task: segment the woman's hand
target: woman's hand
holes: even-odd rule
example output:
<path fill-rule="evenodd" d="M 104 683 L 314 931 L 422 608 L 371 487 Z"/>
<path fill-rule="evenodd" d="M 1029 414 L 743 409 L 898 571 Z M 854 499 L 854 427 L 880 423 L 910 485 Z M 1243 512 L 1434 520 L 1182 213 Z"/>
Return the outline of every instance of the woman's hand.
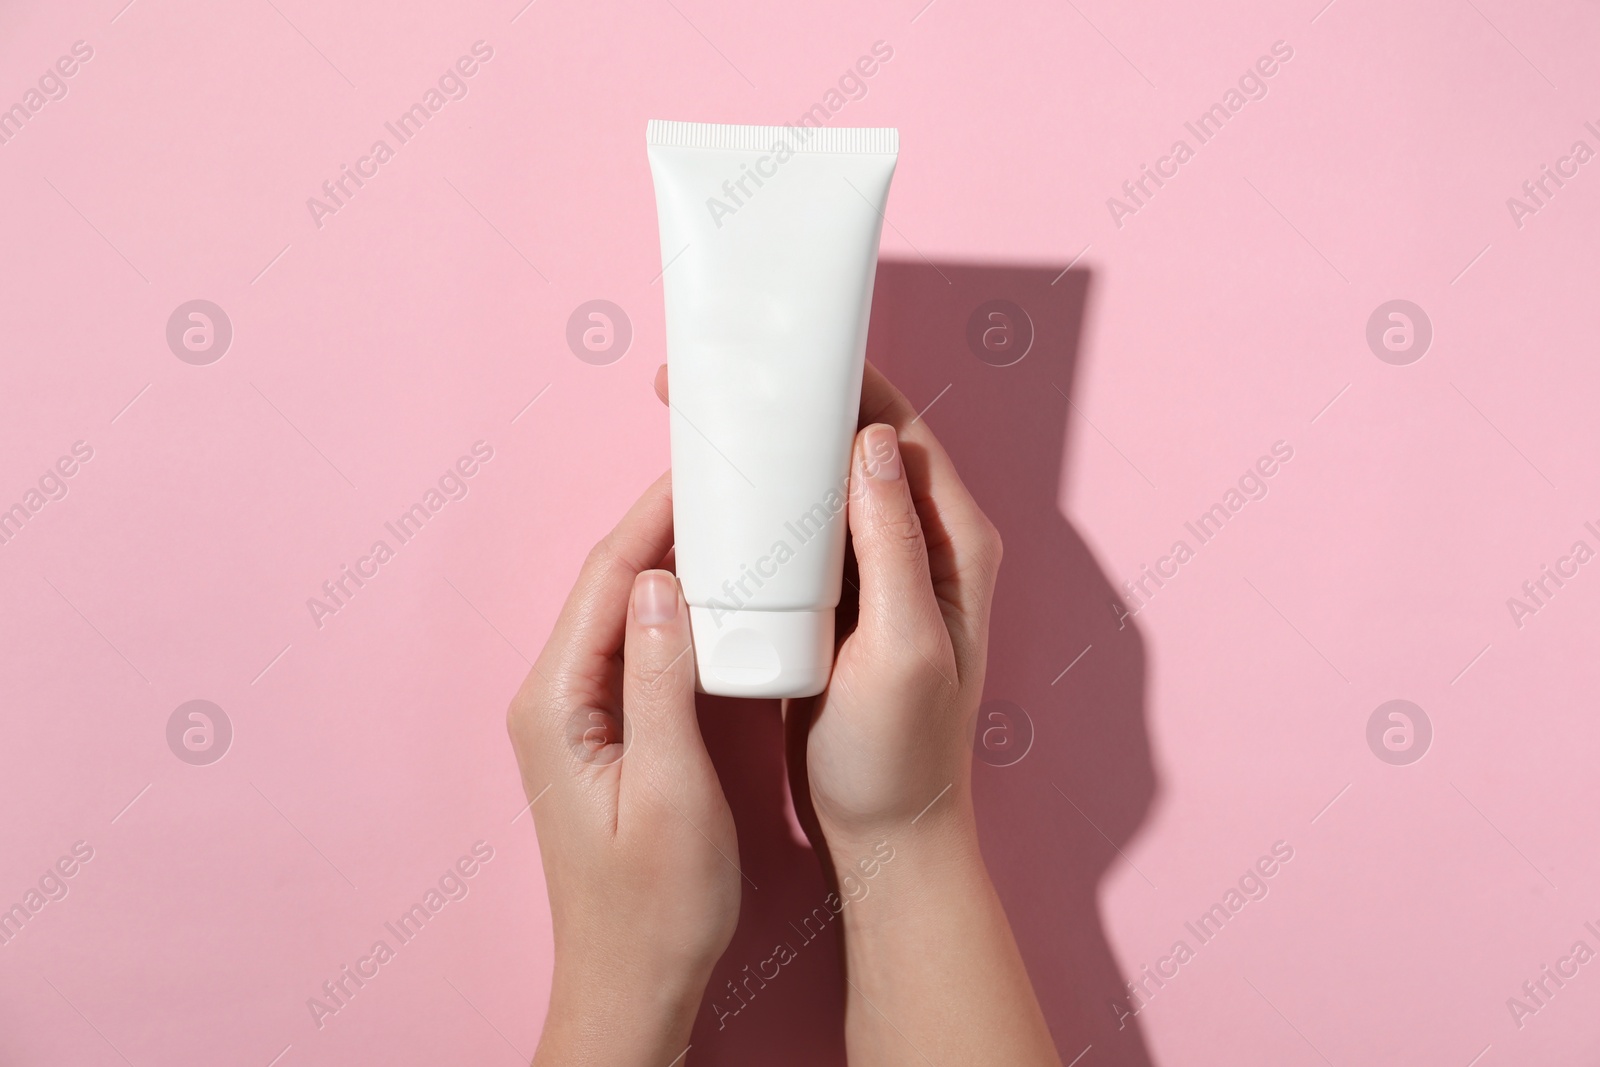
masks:
<path fill-rule="evenodd" d="M 848 520 L 859 577 L 856 625 L 840 646 L 828 690 L 812 701 L 793 701 L 788 714 L 811 715 L 805 758 L 812 803 L 834 859 L 841 867 L 860 858 L 876 841 L 896 838 L 915 821 L 926 831 L 945 826 L 960 835 L 975 834 L 971 826 L 970 763 L 976 716 L 983 692 L 990 605 L 1002 554 L 1001 537 L 971 497 L 930 428 L 886 378 L 868 364 L 863 385 L 860 424 L 852 459 Z"/>
<path fill-rule="evenodd" d="M 687 610 L 674 575 L 659 568 L 672 544 L 670 476 L 661 477 L 591 552 L 540 656 L 509 708 L 508 727 L 537 829 L 554 926 L 555 966 L 549 1014 L 534 1064 L 667 1065 L 682 1053 L 712 968 L 734 935 L 741 893 L 734 822 L 699 732 Z"/>
<path fill-rule="evenodd" d="M 901 394 L 870 364 L 864 379 L 860 430 L 853 453 L 848 518 L 859 577 L 857 623 L 840 646 L 828 689 L 812 701 L 791 701 L 787 714 L 810 722 L 805 745 L 809 792 L 840 889 L 847 979 L 846 1040 L 851 1064 L 866 1067 L 942 1062 L 1013 1067 L 1054 1067 L 1060 1062 L 978 844 L 971 789 L 971 752 L 985 673 L 990 607 L 1002 553 L 1000 535 L 971 497 L 933 432 Z"/>

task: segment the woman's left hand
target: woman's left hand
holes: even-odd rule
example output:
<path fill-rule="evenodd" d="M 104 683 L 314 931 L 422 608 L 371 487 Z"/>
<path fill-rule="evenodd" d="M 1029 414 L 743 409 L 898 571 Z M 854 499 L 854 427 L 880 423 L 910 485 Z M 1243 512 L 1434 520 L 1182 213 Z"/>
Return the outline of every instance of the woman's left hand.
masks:
<path fill-rule="evenodd" d="M 726 948 L 736 927 L 741 891 L 735 824 L 699 731 L 687 609 L 674 574 L 658 569 L 672 545 L 671 482 L 666 474 L 643 495 L 614 530 L 592 550 L 543 650 L 508 710 L 508 726 L 537 829 L 553 919 L 555 964 L 549 1015 L 534 1064 L 636 1064 L 663 1067 L 682 1053 L 713 966 Z"/>

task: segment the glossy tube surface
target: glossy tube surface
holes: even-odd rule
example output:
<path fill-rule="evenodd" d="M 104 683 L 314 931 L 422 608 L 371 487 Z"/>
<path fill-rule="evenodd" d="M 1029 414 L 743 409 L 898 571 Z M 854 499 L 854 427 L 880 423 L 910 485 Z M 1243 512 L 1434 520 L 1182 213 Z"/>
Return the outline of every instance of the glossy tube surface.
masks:
<path fill-rule="evenodd" d="M 827 685 L 834 649 L 834 610 L 840 600 L 850 456 L 857 418 L 870 306 L 883 213 L 897 155 L 897 130 L 731 126 L 652 120 L 646 135 L 660 223 L 668 353 L 676 566 L 690 609 L 699 687 L 706 693 L 752 697 L 812 696 Z"/>

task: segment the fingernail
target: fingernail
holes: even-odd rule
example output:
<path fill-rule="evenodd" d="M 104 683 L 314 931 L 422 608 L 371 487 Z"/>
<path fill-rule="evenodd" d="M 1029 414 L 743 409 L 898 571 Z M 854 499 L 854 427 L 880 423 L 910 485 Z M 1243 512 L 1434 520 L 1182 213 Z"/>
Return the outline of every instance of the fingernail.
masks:
<path fill-rule="evenodd" d="M 866 474 L 871 478 L 882 481 L 894 481 L 900 479 L 902 470 L 896 432 L 891 426 L 879 424 L 868 428 L 864 441 L 864 466 Z"/>
<path fill-rule="evenodd" d="M 636 619 L 641 625 L 650 626 L 661 625 L 672 621 L 676 616 L 678 608 L 677 584 L 673 575 L 666 571 L 655 570 L 643 572 L 637 577 L 634 588 L 634 610 Z"/>

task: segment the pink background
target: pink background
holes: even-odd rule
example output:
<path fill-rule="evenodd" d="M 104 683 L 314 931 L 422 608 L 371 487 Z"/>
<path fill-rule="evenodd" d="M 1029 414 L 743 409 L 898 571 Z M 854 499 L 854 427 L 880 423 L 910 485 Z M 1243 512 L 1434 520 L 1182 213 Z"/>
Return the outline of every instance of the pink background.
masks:
<path fill-rule="evenodd" d="M 881 39 L 894 53 L 833 123 L 898 126 L 903 146 L 885 231 L 872 351 L 942 434 L 1009 542 L 988 695 L 1026 708 L 1036 738 L 1015 766 L 974 768 L 988 854 L 1064 1057 L 1082 1064 L 1585 1064 L 1600 1056 L 1600 962 L 1590 962 L 1519 1028 L 1505 1002 L 1600 924 L 1596 702 L 1600 572 L 1590 563 L 1519 629 L 1506 601 L 1600 522 L 1594 354 L 1600 162 L 1590 162 L 1519 228 L 1505 202 L 1600 124 L 1599 13 L 1592 5 L 1466 0 L 1173 4 L 736 4 L 707 0 L 423 4 L 100 0 L 0 8 L 0 106 L 17 101 L 80 39 L 94 54 L 0 151 L 4 217 L 0 507 L 18 502 L 77 440 L 94 455 L 0 552 L 1 907 L 19 901 L 80 840 L 94 855 L 0 952 L 0 1062 L 18 1064 L 516 1063 L 534 1050 L 548 988 L 551 941 L 537 849 L 503 730 L 503 711 L 588 548 L 667 461 L 666 419 L 648 384 L 663 355 L 657 228 L 642 135 L 648 117 L 776 123 L 797 118 Z M 705 711 L 753 880 L 728 969 L 758 958 L 825 890 L 783 813 L 770 706 Z M 703 1012 L 690 1062 L 839 1062 L 837 954 L 823 946 L 719 1033 Z M 319 1030 L 305 1004 L 479 840 L 495 850 L 469 887 Z M 305 604 L 480 439 L 495 453 L 454 500 L 319 629 Z M 494 49 L 466 87 L 319 229 L 305 205 L 479 39 Z M 1294 49 L 1267 87 L 1119 228 L 1106 204 L 1278 40 Z M 1294 458 L 1121 629 L 1110 600 L 1281 439 Z M 1295 851 L 1252 902 L 1119 1027 L 1113 1002 L 1213 904 L 1278 840 Z M 1021 304 L 1036 324 L 1035 348 L 1012 368 L 987 367 L 962 339 L 971 310 L 992 297 Z M 579 361 L 564 342 L 568 315 L 591 298 L 616 301 L 632 319 L 632 347 L 609 366 Z M 235 332 L 225 356 L 203 367 L 176 359 L 164 336 L 173 309 L 198 297 L 222 306 Z M 225 759 L 192 767 L 167 747 L 168 716 L 193 698 L 219 704 L 235 731 Z M 1419 362 L 1390 366 L 1366 345 L 1368 315 L 1397 297 L 1422 306 L 1435 334 Z M 1434 730 L 1424 759 L 1392 766 L 1368 748 L 1368 716 L 1392 698 L 1419 704 Z"/>

